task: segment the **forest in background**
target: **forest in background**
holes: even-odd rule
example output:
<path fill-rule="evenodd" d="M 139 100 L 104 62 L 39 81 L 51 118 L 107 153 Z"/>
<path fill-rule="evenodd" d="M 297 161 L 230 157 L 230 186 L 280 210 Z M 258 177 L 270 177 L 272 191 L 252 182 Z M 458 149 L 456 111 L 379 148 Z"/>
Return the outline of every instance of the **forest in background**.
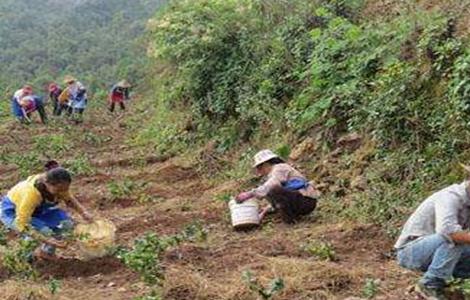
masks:
<path fill-rule="evenodd" d="M 0 2 L 0 89 L 4 99 L 9 97 L 10 93 L 25 83 L 29 83 L 43 90 L 49 81 L 60 80 L 66 74 L 73 74 L 93 90 L 99 88 L 107 88 L 120 78 L 126 78 L 137 83 L 143 76 L 148 61 L 145 54 L 146 48 L 144 32 L 147 20 L 166 0 L 137 0 L 133 1 L 117 0 L 33 0 L 27 1 L 5 0 Z"/>

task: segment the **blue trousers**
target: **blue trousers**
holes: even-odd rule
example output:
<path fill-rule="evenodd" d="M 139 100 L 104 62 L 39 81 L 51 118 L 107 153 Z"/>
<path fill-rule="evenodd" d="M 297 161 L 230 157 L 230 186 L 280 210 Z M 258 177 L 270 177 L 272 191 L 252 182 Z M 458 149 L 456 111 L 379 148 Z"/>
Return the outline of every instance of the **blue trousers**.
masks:
<path fill-rule="evenodd" d="M 73 227 L 73 223 L 68 214 L 64 211 L 51 204 L 43 203 L 34 211 L 30 224 L 30 226 L 42 234 L 46 236 L 54 237 L 59 239 L 64 231 L 71 230 Z M 17 231 L 15 222 L 16 216 L 16 205 L 7 197 L 3 197 L 0 203 L 0 220 L 6 228 Z M 42 250 L 50 254 L 55 254 L 55 247 L 45 244 L 42 245 Z M 25 238 L 29 238 L 26 235 Z"/>
<path fill-rule="evenodd" d="M 461 245 L 452 243 L 443 236 L 439 234 L 434 234 L 419 238 L 406 244 L 404 248 L 399 249 L 397 253 L 397 257 L 399 264 L 403 267 L 424 272 L 423 276 L 420 280 L 423 285 L 433 288 L 441 288 L 445 286 L 447 281 L 453 277 L 458 278 L 470 278 L 470 245 Z"/>

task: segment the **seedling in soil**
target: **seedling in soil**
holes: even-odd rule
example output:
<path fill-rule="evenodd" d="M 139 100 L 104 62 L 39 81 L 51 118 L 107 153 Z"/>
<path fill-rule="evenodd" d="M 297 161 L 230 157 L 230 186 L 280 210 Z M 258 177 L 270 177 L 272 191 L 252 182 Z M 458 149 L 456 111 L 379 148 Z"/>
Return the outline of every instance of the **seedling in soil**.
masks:
<path fill-rule="evenodd" d="M 6 229 L 2 226 L 0 226 L 0 246 L 6 246 L 8 241 L 7 238 L 7 233 Z"/>
<path fill-rule="evenodd" d="M 120 182 L 114 181 L 110 182 L 107 186 L 108 190 L 111 195 L 111 198 L 113 201 L 117 199 L 127 198 L 131 197 L 136 188 L 136 184 L 132 181 L 128 179 L 125 180 Z"/>
<path fill-rule="evenodd" d="M 71 149 L 71 145 L 64 135 L 60 134 L 51 134 L 53 135 L 38 136 L 34 138 L 35 148 L 38 152 L 48 155 L 52 154 L 55 155 L 67 153 Z"/>
<path fill-rule="evenodd" d="M 157 291 L 153 290 L 148 295 L 140 297 L 135 298 L 134 300 L 162 300 L 162 298 Z"/>
<path fill-rule="evenodd" d="M 2 261 L 3 266 L 11 275 L 16 276 L 22 279 L 28 279 L 37 277 L 37 273 L 33 268 L 31 264 L 32 256 L 33 251 L 36 249 L 39 243 L 36 240 L 28 238 L 19 240 L 18 244 L 8 248 L 3 256 Z"/>
<path fill-rule="evenodd" d="M 83 155 L 81 155 L 75 159 L 69 160 L 65 163 L 65 166 L 75 175 L 92 175 L 95 171 L 89 160 L 87 156 Z"/>
<path fill-rule="evenodd" d="M 126 266 L 140 274 L 142 280 L 149 285 L 159 284 L 164 278 L 164 270 L 161 261 L 161 254 L 172 244 L 167 240 L 161 238 L 154 233 L 148 233 L 135 241 L 132 249 L 117 249 L 117 256 Z"/>
<path fill-rule="evenodd" d="M 52 295 L 56 294 L 58 292 L 61 286 L 61 281 L 53 278 L 54 279 L 49 280 L 48 283 L 48 288 Z"/>
<path fill-rule="evenodd" d="M 266 300 L 272 299 L 273 296 L 284 288 L 284 280 L 278 277 L 272 280 L 268 287 L 265 287 L 259 283 L 257 278 L 253 277 L 253 273 L 248 270 L 243 272 L 242 277 L 243 281 L 247 284 L 250 290 L 258 295 L 261 299 Z"/>
<path fill-rule="evenodd" d="M 201 221 L 195 221 L 190 224 L 185 226 L 185 227 L 182 233 L 183 240 L 194 242 L 202 242 L 207 240 L 208 231 L 205 229 Z"/>
<path fill-rule="evenodd" d="M 364 287 L 363 288 L 363 296 L 367 298 L 368 299 L 372 299 L 378 292 L 380 281 L 369 278 L 368 278 L 365 283 Z"/>
<path fill-rule="evenodd" d="M 215 199 L 218 201 L 222 202 L 227 203 L 232 199 L 232 195 L 227 193 L 222 194 L 216 195 Z"/>
<path fill-rule="evenodd" d="M 464 298 L 470 296 L 470 279 L 454 279 L 449 282 L 449 284 L 447 290 L 449 293 L 463 294 Z"/>
<path fill-rule="evenodd" d="M 330 261 L 337 261 L 337 260 L 336 254 L 333 247 L 330 243 L 326 242 L 316 241 L 311 241 L 302 247 L 304 251 L 313 256 L 317 257 L 318 259 Z"/>

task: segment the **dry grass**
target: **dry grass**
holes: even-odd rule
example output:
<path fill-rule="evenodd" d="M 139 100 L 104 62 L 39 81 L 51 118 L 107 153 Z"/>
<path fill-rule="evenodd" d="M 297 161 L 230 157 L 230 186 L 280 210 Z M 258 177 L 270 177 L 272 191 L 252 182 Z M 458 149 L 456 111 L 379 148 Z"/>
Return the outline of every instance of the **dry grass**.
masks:
<path fill-rule="evenodd" d="M 56 295 L 52 295 L 50 291 L 44 286 L 34 282 L 26 281 L 20 281 L 8 280 L 3 282 L 0 286 L 0 294 L 2 300 L 73 300 L 64 296 Z"/>

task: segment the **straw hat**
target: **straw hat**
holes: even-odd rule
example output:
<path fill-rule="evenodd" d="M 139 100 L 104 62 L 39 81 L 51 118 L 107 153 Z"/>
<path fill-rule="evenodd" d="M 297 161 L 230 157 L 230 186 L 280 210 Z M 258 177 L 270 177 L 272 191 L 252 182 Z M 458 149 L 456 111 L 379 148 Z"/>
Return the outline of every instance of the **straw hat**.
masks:
<path fill-rule="evenodd" d="M 279 158 L 279 156 L 270 150 L 269 149 L 265 149 L 258 152 L 254 157 L 254 162 L 253 167 L 257 167 L 266 162 L 274 158 Z"/>
<path fill-rule="evenodd" d="M 73 76 L 69 75 L 67 75 L 66 77 L 65 75 L 64 82 L 67 84 L 72 83 L 76 81 L 76 80 Z"/>
<path fill-rule="evenodd" d="M 127 80 L 123 80 L 117 83 L 117 87 L 124 88 L 130 88 L 131 86 L 131 85 Z"/>

